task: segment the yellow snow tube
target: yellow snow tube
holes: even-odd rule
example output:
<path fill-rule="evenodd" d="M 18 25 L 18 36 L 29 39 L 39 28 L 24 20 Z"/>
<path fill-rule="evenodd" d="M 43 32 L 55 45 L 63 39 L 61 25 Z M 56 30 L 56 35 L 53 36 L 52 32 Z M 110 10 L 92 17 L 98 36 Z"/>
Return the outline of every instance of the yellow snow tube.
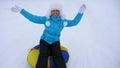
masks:
<path fill-rule="evenodd" d="M 33 49 L 32 47 L 28 53 L 27 58 L 27 59 L 28 64 L 32 67 L 30 68 L 35 68 L 38 58 L 40 52 L 39 49 L 41 48 L 37 48 L 33 47 Z M 67 62 L 69 58 L 68 49 L 62 46 L 61 47 L 61 51 L 63 51 L 67 53 L 67 58 L 64 59 L 66 59 L 66 63 Z M 53 68 L 51 67 L 50 66 L 50 57 L 49 55 L 47 68 Z M 37 46 L 38 46 L 38 45 L 37 44 Z"/>

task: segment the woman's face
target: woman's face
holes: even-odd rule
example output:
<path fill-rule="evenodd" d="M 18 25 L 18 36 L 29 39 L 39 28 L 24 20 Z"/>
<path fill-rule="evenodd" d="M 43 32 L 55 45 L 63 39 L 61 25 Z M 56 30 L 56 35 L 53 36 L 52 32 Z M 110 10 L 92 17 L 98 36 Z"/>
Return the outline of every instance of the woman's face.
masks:
<path fill-rule="evenodd" d="M 51 13 L 52 16 L 59 16 L 60 15 L 60 11 L 58 10 L 52 10 Z"/>

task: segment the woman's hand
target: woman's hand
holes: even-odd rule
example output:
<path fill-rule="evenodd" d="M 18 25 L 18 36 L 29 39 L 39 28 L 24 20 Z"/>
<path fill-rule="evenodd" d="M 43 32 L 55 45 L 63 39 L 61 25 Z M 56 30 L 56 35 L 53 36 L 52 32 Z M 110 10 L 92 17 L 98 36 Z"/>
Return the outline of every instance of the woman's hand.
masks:
<path fill-rule="evenodd" d="M 82 13 L 83 14 L 86 8 L 86 6 L 87 5 L 83 4 L 82 5 L 79 9 L 79 13 Z"/>
<path fill-rule="evenodd" d="M 22 8 L 16 5 L 12 7 L 11 10 L 13 12 L 21 12 Z"/>

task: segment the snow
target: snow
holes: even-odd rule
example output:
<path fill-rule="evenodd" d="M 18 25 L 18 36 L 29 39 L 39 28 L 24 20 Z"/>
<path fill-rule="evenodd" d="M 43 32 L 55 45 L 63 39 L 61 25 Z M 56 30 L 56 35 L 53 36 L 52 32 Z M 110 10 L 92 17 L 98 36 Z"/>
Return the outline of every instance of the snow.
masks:
<path fill-rule="evenodd" d="M 83 3 L 86 4 L 87 8 L 81 21 L 78 25 L 73 27 L 67 28 L 64 29 L 61 34 L 61 45 L 63 45 L 69 49 L 70 58 L 68 64 L 67 63 L 67 68 L 120 68 L 120 49 L 119 51 L 120 45 L 120 26 L 119 28 L 120 22 L 120 9 L 119 5 L 120 1 L 118 0 L 74 0 L 76 1 L 68 0 L 20 0 L 0 0 L 0 22 L 1 20 L 0 29 L 1 33 L 0 34 L 0 44 L 1 42 L 0 49 L 0 68 L 30 68 L 26 61 L 27 53 L 28 53 L 30 48 L 31 48 L 38 44 L 39 42 L 40 37 L 45 26 L 32 23 L 26 19 L 21 15 L 19 13 L 15 13 L 11 12 L 10 8 L 15 5 L 18 5 L 23 8 L 27 10 L 33 14 L 42 16 L 47 14 L 48 9 L 50 4 L 56 2 L 60 2 L 63 6 L 63 11 L 66 16 L 66 18 L 71 19 L 73 19 L 77 13 L 79 9 L 79 8 Z"/>

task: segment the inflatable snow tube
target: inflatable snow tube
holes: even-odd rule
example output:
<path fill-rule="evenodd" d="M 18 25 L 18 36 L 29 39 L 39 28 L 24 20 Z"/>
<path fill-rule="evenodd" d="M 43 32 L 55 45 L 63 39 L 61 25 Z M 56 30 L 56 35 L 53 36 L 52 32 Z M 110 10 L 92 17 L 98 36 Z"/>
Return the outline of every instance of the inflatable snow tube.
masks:
<path fill-rule="evenodd" d="M 39 45 L 34 46 L 36 47 L 31 48 L 29 52 L 28 51 L 27 60 L 28 64 L 32 67 L 30 68 L 35 68 L 37 61 L 38 57 L 40 53 L 39 49 L 40 49 Z M 67 63 L 69 59 L 69 56 L 68 49 L 62 46 L 61 45 L 61 49 L 63 57 L 65 62 Z M 47 68 L 55 68 L 53 61 L 53 60 L 52 56 L 49 56 L 48 61 L 48 63 Z"/>

